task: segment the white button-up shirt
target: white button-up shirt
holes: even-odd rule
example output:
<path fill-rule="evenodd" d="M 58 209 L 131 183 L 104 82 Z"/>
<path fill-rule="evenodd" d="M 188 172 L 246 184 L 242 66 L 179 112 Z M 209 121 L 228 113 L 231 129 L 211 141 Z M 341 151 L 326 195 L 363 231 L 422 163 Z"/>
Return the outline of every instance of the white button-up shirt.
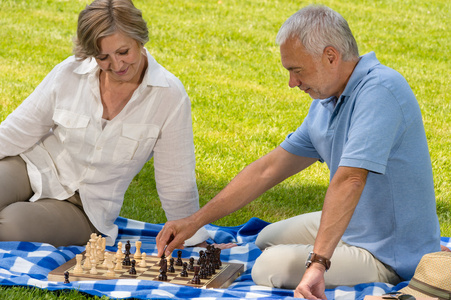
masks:
<path fill-rule="evenodd" d="M 146 49 L 148 67 L 142 82 L 122 111 L 103 128 L 102 123 L 103 108 L 100 95 L 99 80 L 99 67 L 93 58 L 80 61 L 70 57 L 55 67 L 29 97 L 0 124 L 0 159 L 9 156 L 19 155 L 25 160 L 34 194 L 30 201 L 46 198 L 65 200 L 79 190 L 84 210 L 95 227 L 107 237 L 107 242 L 110 246 L 117 236 L 117 226 L 113 224 L 120 212 L 125 192 L 134 177 L 148 160 L 154 157 L 155 179 L 159 196 L 168 221 L 188 216 L 199 209 L 198 194 L 195 177 L 195 161 L 190 102 L 182 83 L 173 75 L 156 62 Z M 206 231 L 200 231 L 190 242 L 195 244 L 207 238 Z"/>

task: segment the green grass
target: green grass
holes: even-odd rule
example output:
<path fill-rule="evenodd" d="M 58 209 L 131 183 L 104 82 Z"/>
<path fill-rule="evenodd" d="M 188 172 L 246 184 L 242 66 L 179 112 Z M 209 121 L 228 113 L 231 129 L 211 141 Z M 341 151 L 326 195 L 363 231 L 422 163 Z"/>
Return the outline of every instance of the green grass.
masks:
<path fill-rule="evenodd" d="M 197 163 L 196 170 L 201 206 L 217 193 L 245 166 L 274 148 L 282 142 L 287 134 L 295 130 L 305 116 L 310 102 L 308 96 L 288 87 L 288 73 L 281 67 L 278 47 L 274 41 L 278 29 L 285 19 L 301 7 L 300 2 L 285 0 L 205 0 L 201 1 L 165 0 L 153 1 L 135 0 L 135 5 L 141 9 L 150 29 L 150 41 L 146 46 L 157 61 L 181 79 L 191 99 Z M 358 42 L 361 54 L 374 50 L 380 62 L 401 72 L 412 86 L 422 109 L 433 166 L 438 211 L 443 236 L 451 236 L 451 166 L 450 162 L 451 138 L 451 114 L 450 93 L 451 45 L 449 20 L 451 3 L 447 0 L 410 0 L 406 1 L 394 0 L 326 0 L 321 2 L 340 12 L 348 21 Z M 13 111 L 55 65 L 71 54 L 73 35 L 75 31 L 78 12 L 91 1 L 46 0 L 36 1 L 0 0 L 0 121 Z M 266 193 L 242 210 L 220 220 L 216 224 L 230 226 L 241 224 L 254 216 L 272 222 L 305 212 L 319 210 L 328 184 L 328 171 L 325 165 L 316 164 L 306 171 L 291 178 Z M 153 165 L 150 161 L 132 183 L 126 195 L 122 216 L 154 223 L 165 222 L 165 217 L 159 203 L 153 178 Z M 54 294 L 18 289 L 20 298 L 52 299 Z M 13 299 L 16 289 L 2 288 L 0 294 Z M 82 295 L 76 294 L 72 299 L 78 299 Z M 315 2 L 306 0 L 302 5 Z"/>

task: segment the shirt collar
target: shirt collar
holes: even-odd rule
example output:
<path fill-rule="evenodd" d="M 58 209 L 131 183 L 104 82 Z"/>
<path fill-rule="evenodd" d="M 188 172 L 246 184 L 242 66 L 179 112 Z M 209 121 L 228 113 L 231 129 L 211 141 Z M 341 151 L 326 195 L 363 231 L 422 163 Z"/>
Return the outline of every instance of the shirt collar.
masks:
<path fill-rule="evenodd" d="M 148 86 L 152 86 L 169 87 L 169 84 L 166 78 L 166 73 L 164 68 L 159 64 L 156 61 L 150 54 L 147 49 L 145 49 L 147 57 L 148 62 L 148 66 L 143 81 Z M 82 75 L 85 74 L 95 73 L 99 68 L 97 63 L 94 58 L 88 58 L 83 60 L 79 66 L 74 70 L 74 73 Z"/>
<path fill-rule="evenodd" d="M 341 96 L 350 96 L 354 90 L 364 77 L 369 73 L 370 69 L 381 63 L 378 61 L 374 52 L 371 52 L 362 56 L 361 56 L 359 61 L 350 77 L 348 82 Z"/>

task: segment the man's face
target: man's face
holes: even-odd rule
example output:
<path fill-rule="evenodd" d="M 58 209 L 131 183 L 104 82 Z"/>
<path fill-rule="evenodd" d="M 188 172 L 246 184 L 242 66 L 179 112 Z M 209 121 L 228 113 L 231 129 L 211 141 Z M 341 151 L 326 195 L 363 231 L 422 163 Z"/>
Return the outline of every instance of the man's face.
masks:
<path fill-rule="evenodd" d="M 310 95 L 311 98 L 316 99 L 325 99 L 336 95 L 336 89 L 335 85 L 337 84 L 336 73 L 325 53 L 319 57 L 316 57 L 307 52 L 305 48 L 297 38 L 290 38 L 285 43 L 280 46 L 281 58 L 282 65 L 289 71 L 289 86 L 292 88 L 297 87 Z"/>

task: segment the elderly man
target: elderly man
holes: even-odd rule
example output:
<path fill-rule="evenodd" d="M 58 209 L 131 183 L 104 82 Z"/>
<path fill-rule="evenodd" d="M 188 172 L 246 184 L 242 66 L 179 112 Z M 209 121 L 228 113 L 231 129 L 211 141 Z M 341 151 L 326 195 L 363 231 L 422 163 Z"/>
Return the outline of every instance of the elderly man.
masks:
<path fill-rule="evenodd" d="M 380 64 L 373 52 L 360 57 L 356 42 L 346 21 L 340 14 L 325 6 L 308 6 L 295 13 L 282 26 L 276 39 L 280 47 L 282 65 L 289 71 L 289 87 L 297 87 L 314 98 L 307 116 L 299 128 L 288 136 L 279 147 L 246 167 L 213 199 L 199 211 L 185 219 L 167 223 L 157 238 L 160 256 L 165 246 L 167 252 L 179 246 L 199 228 L 239 209 L 281 181 L 303 170 L 317 161 L 325 162 L 330 170 L 330 183 L 324 201 L 322 212 L 305 214 L 269 225 L 260 233 L 256 243 L 264 251 L 253 267 L 252 276 L 256 284 L 295 289 L 295 296 L 313 299 L 325 297 L 325 288 L 341 285 L 353 285 L 365 282 L 386 282 L 394 284 L 412 278 L 416 266 L 425 253 L 440 251 L 440 232 L 436 209 L 431 163 L 419 105 L 406 80 L 397 72 Z M 423 226 L 417 226 L 419 219 Z"/>

